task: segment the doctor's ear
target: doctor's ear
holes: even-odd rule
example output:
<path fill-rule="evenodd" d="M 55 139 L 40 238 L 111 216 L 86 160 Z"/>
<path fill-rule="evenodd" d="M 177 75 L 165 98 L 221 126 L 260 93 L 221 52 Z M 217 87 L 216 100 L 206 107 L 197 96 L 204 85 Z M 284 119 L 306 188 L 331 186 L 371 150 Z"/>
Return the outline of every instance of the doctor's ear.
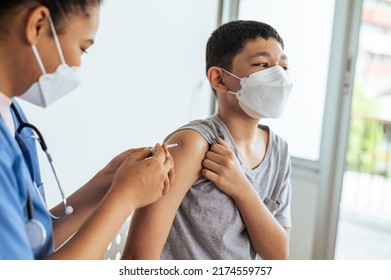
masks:
<path fill-rule="evenodd" d="M 211 86 L 216 92 L 220 92 L 224 93 L 228 90 L 225 82 L 223 78 L 223 71 L 221 68 L 217 67 L 213 66 L 215 67 L 211 67 L 208 69 L 207 76 Z"/>
<path fill-rule="evenodd" d="M 25 27 L 25 32 L 27 43 L 30 45 L 36 45 L 38 42 L 40 38 L 46 32 L 48 32 L 50 11 L 46 7 L 42 6 L 39 6 L 33 9 L 32 9 L 28 16 L 27 21 L 27 23 Z"/>

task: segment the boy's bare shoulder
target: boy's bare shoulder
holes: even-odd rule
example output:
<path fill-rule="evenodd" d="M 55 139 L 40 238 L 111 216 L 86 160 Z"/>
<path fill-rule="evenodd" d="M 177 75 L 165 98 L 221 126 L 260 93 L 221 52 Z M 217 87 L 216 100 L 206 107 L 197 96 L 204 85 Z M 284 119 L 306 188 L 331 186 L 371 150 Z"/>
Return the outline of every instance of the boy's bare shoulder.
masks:
<path fill-rule="evenodd" d="M 205 151 L 205 152 L 209 149 L 209 145 L 208 143 L 200 133 L 194 130 L 190 129 L 184 129 L 177 131 L 170 136 L 167 141 L 168 144 L 173 143 L 180 143 L 180 146 L 178 148 L 187 150 L 191 150 L 194 152 Z"/>

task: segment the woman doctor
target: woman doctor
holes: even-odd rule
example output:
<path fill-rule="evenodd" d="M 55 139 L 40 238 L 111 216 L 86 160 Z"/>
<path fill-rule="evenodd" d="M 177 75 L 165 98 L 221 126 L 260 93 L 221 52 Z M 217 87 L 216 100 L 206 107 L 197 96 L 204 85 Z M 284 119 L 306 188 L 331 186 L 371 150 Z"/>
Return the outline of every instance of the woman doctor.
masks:
<path fill-rule="evenodd" d="M 96 259 L 101 258 L 107 246 L 131 212 L 135 209 L 156 201 L 168 190 L 173 177 L 173 161 L 165 144 L 161 145 L 157 144 L 153 150 L 149 148 L 131 149 L 119 155 L 83 186 L 49 212 L 45 205 L 44 191 L 39 172 L 36 148 L 47 149 L 38 130 L 28 123 L 20 107 L 13 97 L 19 97 L 42 107 L 46 107 L 72 90 L 80 83 L 75 74 L 73 67 L 79 66 L 81 55 L 93 44 L 99 21 L 99 11 L 102 0 L 0 0 L 0 259 Z M 29 141 L 36 136 L 38 141 Z"/>

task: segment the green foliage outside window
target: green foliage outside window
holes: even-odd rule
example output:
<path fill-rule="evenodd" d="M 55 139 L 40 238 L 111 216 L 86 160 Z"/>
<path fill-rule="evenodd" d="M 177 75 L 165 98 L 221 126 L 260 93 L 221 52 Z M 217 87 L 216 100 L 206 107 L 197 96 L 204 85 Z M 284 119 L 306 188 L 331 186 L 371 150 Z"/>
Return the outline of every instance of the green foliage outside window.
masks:
<path fill-rule="evenodd" d="M 365 97 L 363 93 L 362 87 L 356 86 L 353 95 L 351 110 L 351 119 L 348 143 L 348 150 L 346 159 L 347 163 L 347 170 L 391 177 L 390 167 L 385 164 L 387 161 L 387 152 L 384 146 L 385 139 L 383 122 L 375 118 L 379 108 L 376 103 L 376 102 Z"/>

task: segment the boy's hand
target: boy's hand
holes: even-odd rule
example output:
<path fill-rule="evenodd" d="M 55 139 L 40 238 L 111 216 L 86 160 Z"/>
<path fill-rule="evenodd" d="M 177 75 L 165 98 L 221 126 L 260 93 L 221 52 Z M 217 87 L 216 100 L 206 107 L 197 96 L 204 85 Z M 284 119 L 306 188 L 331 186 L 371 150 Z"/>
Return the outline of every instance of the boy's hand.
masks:
<path fill-rule="evenodd" d="M 210 149 L 206 154 L 203 163 L 202 175 L 206 178 L 210 180 L 225 193 L 235 199 L 241 192 L 243 184 L 250 184 L 250 183 L 242 170 L 239 161 L 227 142 L 219 137 L 216 138 L 217 144 L 212 145 Z"/>

